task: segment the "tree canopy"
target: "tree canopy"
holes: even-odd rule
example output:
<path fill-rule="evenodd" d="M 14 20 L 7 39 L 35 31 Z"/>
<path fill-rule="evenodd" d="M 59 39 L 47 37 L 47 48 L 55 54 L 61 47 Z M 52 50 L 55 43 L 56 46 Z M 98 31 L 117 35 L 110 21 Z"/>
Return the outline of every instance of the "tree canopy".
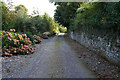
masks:
<path fill-rule="evenodd" d="M 75 18 L 76 14 L 76 10 L 79 8 L 80 4 L 81 3 L 73 3 L 69 2 L 61 3 L 63 2 L 59 3 L 55 3 L 56 6 L 57 4 L 57 9 L 55 11 L 55 15 L 54 16 L 55 20 L 64 26 L 69 27 L 70 25 L 71 19 L 74 18 Z"/>
<path fill-rule="evenodd" d="M 63 2 L 59 3 L 55 3 L 56 6 L 57 4 L 57 9 L 55 10 L 55 14 L 54 16 L 56 21 L 61 24 L 68 27 L 69 29 L 74 30 L 75 30 L 83 26 L 87 26 L 95 28 L 100 28 L 107 29 L 109 28 L 118 29 L 116 30 L 120 29 L 120 22 L 119 24 L 120 18 L 120 2 L 101 2 L 103 3 L 99 2 L 81 2 L 83 3 L 68 2 L 62 3 Z"/>

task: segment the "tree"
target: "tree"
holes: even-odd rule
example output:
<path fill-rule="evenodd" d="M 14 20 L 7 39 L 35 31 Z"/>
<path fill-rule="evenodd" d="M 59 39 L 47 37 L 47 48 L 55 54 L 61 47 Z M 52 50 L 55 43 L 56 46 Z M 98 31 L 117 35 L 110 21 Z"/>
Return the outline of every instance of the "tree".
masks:
<path fill-rule="evenodd" d="M 1 2 L 2 12 L 2 29 L 5 30 L 9 30 L 9 29 L 14 27 L 15 25 L 15 23 L 17 15 L 15 12 L 16 11 L 10 11 L 8 7 L 7 8 L 4 2 Z"/>
<path fill-rule="evenodd" d="M 19 12 L 20 14 L 20 12 L 24 14 L 22 15 L 27 14 L 28 9 L 23 5 L 19 5 L 15 7 L 15 11 Z"/>
<path fill-rule="evenodd" d="M 82 3 L 78 3 L 72 2 L 74 3 L 68 2 L 64 2 L 66 3 L 55 3 L 55 5 L 58 5 L 56 11 L 55 9 L 55 13 L 54 17 L 56 21 L 64 26 L 67 26 L 69 28 L 71 20 L 72 19 L 74 19 L 76 15 L 76 11 L 80 5 Z"/>
<path fill-rule="evenodd" d="M 49 27 L 50 23 L 50 20 L 49 22 L 50 18 L 46 12 L 43 16 L 43 23 L 44 31 L 49 31 L 50 29 L 49 30 L 50 25 Z"/>
<path fill-rule="evenodd" d="M 26 32 L 26 25 L 25 25 L 27 21 L 28 16 L 27 13 L 28 10 L 27 9 L 24 5 L 19 5 L 15 7 L 15 12 L 16 12 L 18 16 L 16 22 L 16 27 L 15 27 L 17 31 L 21 31 Z"/>

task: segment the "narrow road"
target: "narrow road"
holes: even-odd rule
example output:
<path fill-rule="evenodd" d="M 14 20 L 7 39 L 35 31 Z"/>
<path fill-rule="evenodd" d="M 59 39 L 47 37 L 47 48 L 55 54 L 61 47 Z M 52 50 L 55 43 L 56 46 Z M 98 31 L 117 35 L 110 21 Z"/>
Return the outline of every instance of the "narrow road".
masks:
<path fill-rule="evenodd" d="M 29 66 L 24 67 L 23 70 L 21 70 L 19 74 L 17 74 L 14 76 L 12 77 L 21 78 L 93 78 L 95 77 L 92 72 L 91 72 L 80 62 L 78 58 L 74 52 L 66 42 L 65 43 L 64 37 L 59 35 L 60 36 L 56 36 L 47 40 L 43 43 L 42 43 L 38 46 L 42 46 L 40 47 L 36 47 L 38 48 L 38 52 L 36 54 L 35 52 L 33 56 L 30 60 L 30 64 L 27 65 Z"/>

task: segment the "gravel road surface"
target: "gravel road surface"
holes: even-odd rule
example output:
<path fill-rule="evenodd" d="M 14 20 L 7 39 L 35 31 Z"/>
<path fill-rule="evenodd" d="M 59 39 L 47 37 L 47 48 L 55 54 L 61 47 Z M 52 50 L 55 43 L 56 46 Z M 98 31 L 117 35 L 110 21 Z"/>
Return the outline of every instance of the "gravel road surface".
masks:
<path fill-rule="evenodd" d="M 2 59 L 2 68 L 3 72 L 2 74 L 3 78 L 95 78 L 95 75 L 85 66 L 79 60 L 79 59 L 75 53 L 66 42 L 63 37 L 62 35 L 58 35 L 50 38 L 46 40 L 43 40 L 43 42 L 37 45 L 36 46 L 36 52 L 34 54 L 28 55 L 16 56 L 10 57 L 6 57 Z"/>

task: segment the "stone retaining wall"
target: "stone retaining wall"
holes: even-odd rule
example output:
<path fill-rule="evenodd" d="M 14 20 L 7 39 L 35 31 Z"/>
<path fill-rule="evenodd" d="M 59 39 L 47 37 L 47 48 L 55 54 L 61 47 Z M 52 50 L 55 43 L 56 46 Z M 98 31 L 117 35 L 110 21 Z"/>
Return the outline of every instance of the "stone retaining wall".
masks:
<path fill-rule="evenodd" d="M 77 41 L 81 44 L 85 46 L 91 50 L 98 52 L 101 52 L 98 54 L 101 54 L 107 58 L 105 59 L 109 59 L 108 60 L 113 62 L 119 65 L 120 65 L 120 39 L 118 38 L 117 37 L 114 41 L 110 39 L 106 39 L 106 36 L 102 37 L 93 35 L 92 33 L 92 35 L 87 33 L 83 32 L 80 33 L 71 31 L 70 33 L 69 31 L 69 37 L 72 38 L 72 39 Z"/>

